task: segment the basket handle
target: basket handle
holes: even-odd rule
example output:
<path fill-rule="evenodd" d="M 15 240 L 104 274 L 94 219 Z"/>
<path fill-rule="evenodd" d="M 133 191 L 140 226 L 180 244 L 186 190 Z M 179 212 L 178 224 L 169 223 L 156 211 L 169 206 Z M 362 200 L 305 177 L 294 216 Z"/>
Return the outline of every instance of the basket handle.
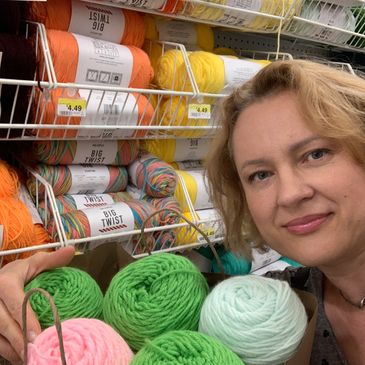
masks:
<path fill-rule="evenodd" d="M 34 288 L 26 292 L 22 305 L 22 317 L 24 349 L 24 364 L 26 365 L 28 361 L 28 351 L 27 328 L 27 305 L 28 301 L 32 294 L 37 292 L 42 294 L 48 301 L 50 305 L 53 315 L 54 321 L 59 342 L 61 358 L 62 365 L 67 365 L 63 341 L 61 324 L 58 312 L 56 306 L 52 297 L 48 292 L 41 288 Z"/>

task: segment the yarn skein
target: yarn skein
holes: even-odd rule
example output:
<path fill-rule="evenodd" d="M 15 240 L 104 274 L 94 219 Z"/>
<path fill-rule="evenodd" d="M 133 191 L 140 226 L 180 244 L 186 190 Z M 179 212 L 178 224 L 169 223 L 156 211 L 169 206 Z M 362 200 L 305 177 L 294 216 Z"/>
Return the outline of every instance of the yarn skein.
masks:
<path fill-rule="evenodd" d="M 103 295 L 97 283 L 90 275 L 83 271 L 72 267 L 62 267 L 41 273 L 28 283 L 25 287 L 26 292 L 33 288 L 41 288 L 47 291 L 53 298 L 57 307 L 61 321 L 66 319 L 82 317 L 87 318 L 101 318 L 102 314 L 103 300 Z M 37 292 L 30 297 L 30 304 L 37 316 L 42 328 L 46 328 L 53 325 L 53 317 L 51 309 L 47 299 L 42 294 Z"/>
<path fill-rule="evenodd" d="M 243 257 L 239 257 L 232 252 L 223 248 L 219 248 L 217 251 L 221 262 L 224 268 L 224 272 L 228 275 L 245 275 L 250 273 L 251 269 L 251 262 Z M 222 272 L 218 265 L 217 261 L 215 257 L 213 257 L 212 262 L 212 272 L 218 273 Z"/>
<path fill-rule="evenodd" d="M 147 341 L 146 345 L 138 352 L 131 363 L 131 365 L 179 365 L 183 364 L 220 365 L 245 365 L 239 358 L 239 357 L 221 343 L 212 337 L 205 335 L 201 333 L 187 330 L 172 331 L 162 334 L 151 341 Z"/>
<path fill-rule="evenodd" d="M 40 141 L 34 142 L 32 148 L 35 159 L 39 162 L 51 165 L 86 164 L 121 165 L 128 165 L 136 159 L 139 149 L 139 140 L 101 141 L 75 141 L 59 140 L 57 141 Z"/>
<path fill-rule="evenodd" d="M 27 8 L 28 12 L 27 19 L 42 23 L 49 29 L 68 31 L 104 40 L 131 46 L 142 47 L 145 37 L 145 27 L 143 17 L 139 12 L 122 9 L 117 9 L 109 6 L 86 3 L 76 0 L 49 0 L 46 2 L 31 2 Z M 73 29 L 71 22 L 74 11 L 79 14 L 74 21 L 74 25 L 78 29 Z M 121 29 L 121 33 L 117 36 L 112 30 L 113 28 Z M 82 13 L 79 9 L 83 9 Z"/>
<path fill-rule="evenodd" d="M 118 202 L 125 202 L 130 200 L 133 198 L 126 192 L 116 192 L 118 193 L 100 194 L 88 194 L 66 195 L 61 195 L 56 197 L 55 200 L 58 212 L 61 214 L 69 213 L 69 212 L 81 209 L 85 209 L 97 207 L 101 207 Z M 45 201 L 41 201 L 38 207 L 38 211 L 42 219 L 45 220 L 46 214 L 46 208 Z M 50 213 L 50 209 L 51 208 L 47 207 L 47 216 L 48 220 L 51 216 Z"/>
<path fill-rule="evenodd" d="M 155 198 L 171 196 L 174 194 L 177 182 L 177 176 L 175 170 L 168 164 L 152 155 L 146 154 L 141 154 L 134 162 L 128 166 L 128 173 L 131 183 L 148 195 Z"/>
<path fill-rule="evenodd" d="M 0 199 L 8 197 L 16 197 L 18 194 L 20 183 L 19 185 L 19 180 L 18 176 L 16 172 L 9 164 L 2 160 L 0 160 L 0 177 L 1 175 L 0 184 Z"/>
<path fill-rule="evenodd" d="M 128 181 L 128 177 L 126 168 L 122 166 L 106 166 L 92 165 L 88 166 L 74 165 L 60 165 L 54 166 L 42 164 L 38 164 L 34 170 L 49 183 L 52 187 L 55 195 L 63 195 L 68 193 L 72 194 L 79 193 L 94 193 L 117 192 L 125 190 Z M 31 195 L 35 196 L 36 192 L 36 182 L 34 178 L 29 178 L 27 182 L 27 186 Z M 43 184 L 38 187 L 41 194 L 44 190 Z"/>
<path fill-rule="evenodd" d="M 199 326 L 199 331 L 214 337 L 219 340 L 234 352 L 248 365 L 278 365 L 286 362 L 296 351 L 304 335 L 307 325 L 307 316 L 304 306 L 297 295 L 290 287 L 287 282 L 251 275 L 230 278 L 218 284 L 208 296 L 202 308 Z"/>
<path fill-rule="evenodd" d="M 145 257 L 130 264 L 114 276 L 105 295 L 103 312 L 104 320 L 117 330 L 133 349 L 138 350 L 149 340 L 169 331 L 176 330 L 196 330 L 199 321 L 200 311 L 209 289 L 206 280 L 196 267 L 187 259 L 180 255 L 164 254 L 155 254 Z"/>
<path fill-rule="evenodd" d="M 69 319 L 62 322 L 62 334 L 66 360 L 68 365 L 88 365 L 92 364 L 115 365 L 129 365 L 133 357 L 133 353 L 122 337 L 118 335 L 114 329 L 100 320 L 85 318 L 78 318 L 76 319 Z M 28 365 L 59 365 L 61 356 L 60 351 L 56 328 L 52 326 L 43 331 L 33 342 L 28 344 Z"/>

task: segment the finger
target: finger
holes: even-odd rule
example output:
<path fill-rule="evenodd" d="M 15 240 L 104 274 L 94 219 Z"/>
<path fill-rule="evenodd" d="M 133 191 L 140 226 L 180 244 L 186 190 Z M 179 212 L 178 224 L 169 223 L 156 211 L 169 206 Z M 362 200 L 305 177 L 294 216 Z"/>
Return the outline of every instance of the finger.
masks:
<path fill-rule="evenodd" d="M 3 340 L 2 342 L 4 350 L 7 354 L 11 353 L 9 346 L 6 346 L 7 342 L 10 346 L 11 343 L 11 347 L 18 357 L 20 357 L 20 355 L 24 349 L 24 343 L 20 326 L 10 315 L 7 309 L 4 304 L 0 301 L 0 315 L 1 331 L 0 335 Z M 9 355 L 2 355 L 5 357 L 8 359 Z M 4 353 L 1 350 L 0 352 L 2 354 Z"/>
<path fill-rule="evenodd" d="M 14 364 L 23 362 L 20 360 L 22 360 L 20 356 L 19 356 L 14 349 L 4 337 L 0 336 L 0 361 L 2 357 Z"/>
<path fill-rule="evenodd" d="M 49 270 L 55 268 L 65 266 L 71 261 L 73 257 L 75 252 L 74 247 L 68 246 L 69 247 L 62 248 L 56 251 L 49 253 L 45 252 L 41 252 L 29 257 L 29 265 L 27 274 L 25 280 L 27 282 L 37 275 L 43 271 Z"/>

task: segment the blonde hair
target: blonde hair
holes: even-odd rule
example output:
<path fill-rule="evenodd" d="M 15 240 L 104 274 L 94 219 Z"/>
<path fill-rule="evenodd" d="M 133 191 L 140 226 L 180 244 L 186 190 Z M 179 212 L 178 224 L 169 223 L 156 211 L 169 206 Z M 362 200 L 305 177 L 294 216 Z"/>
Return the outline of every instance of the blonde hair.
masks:
<path fill-rule="evenodd" d="M 217 134 L 211 150 L 206 162 L 207 174 L 211 193 L 214 204 L 221 214 L 226 228 L 226 244 L 228 248 L 234 251 L 243 253 L 246 257 L 251 258 L 252 241 L 256 247 L 263 247 L 264 243 L 253 221 L 248 208 L 243 188 L 233 160 L 232 147 L 232 136 L 236 122 L 242 111 L 252 104 L 260 100 L 285 91 L 293 92 L 297 97 L 303 118 L 315 132 L 324 137 L 337 140 L 348 149 L 359 163 L 365 164 L 365 80 L 346 72 L 335 69 L 325 65 L 303 60 L 292 60 L 275 62 L 261 70 L 254 78 L 237 89 L 223 101 L 220 113 L 221 128 Z"/>

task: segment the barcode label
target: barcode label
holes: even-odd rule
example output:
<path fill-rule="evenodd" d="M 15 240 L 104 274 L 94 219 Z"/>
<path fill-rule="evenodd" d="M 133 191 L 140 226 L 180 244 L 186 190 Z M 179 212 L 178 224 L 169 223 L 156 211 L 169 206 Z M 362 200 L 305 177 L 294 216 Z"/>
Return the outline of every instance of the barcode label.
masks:
<path fill-rule="evenodd" d="M 114 104 L 104 104 L 104 114 L 112 115 L 116 115 L 120 114 L 120 112 L 119 105 Z"/>
<path fill-rule="evenodd" d="M 85 117 L 86 115 L 86 99 L 74 99 L 64 98 L 60 98 L 58 99 L 57 110 L 57 115 L 63 117 Z"/>
<path fill-rule="evenodd" d="M 210 119 L 211 115 L 211 105 L 209 104 L 189 104 L 188 113 L 188 118 L 191 119 Z"/>

